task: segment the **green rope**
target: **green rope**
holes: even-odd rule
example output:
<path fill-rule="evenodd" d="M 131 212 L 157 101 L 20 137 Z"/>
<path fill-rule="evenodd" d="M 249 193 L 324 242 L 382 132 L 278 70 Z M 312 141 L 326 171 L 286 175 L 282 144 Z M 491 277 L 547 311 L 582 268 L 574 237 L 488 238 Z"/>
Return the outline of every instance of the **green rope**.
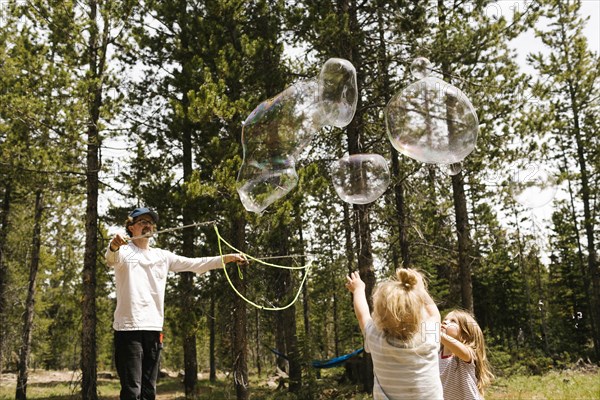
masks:
<path fill-rule="evenodd" d="M 219 233 L 218 228 L 215 223 L 214 227 L 217 237 L 219 240 L 219 247 L 221 241 L 227 245 L 230 248 L 236 252 L 244 255 L 246 258 L 268 266 L 285 269 L 305 269 L 308 267 L 306 266 L 295 267 L 291 266 L 285 266 L 269 263 L 264 261 L 259 258 L 253 257 L 237 249 L 225 240 Z"/>
<path fill-rule="evenodd" d="M 298 299 L 312 264 L 310 263 L 304 266 L 298 267 L 293 267 L 283 266 L 265 262 L 259 259 L 246 254 L 237 249 L 223 239 L 219 232 L 216 223 L 214 227 L 218 240 L 219 251 L 226 278 L 232 288 L 237 295 L 251 305 L 262 310 L 273 311 L 279 311 L 284 310 L 292 306 Z M 290 269 L 305 269 L 305 272 L 297 293 L 293 300 L 285 306 L 281 307 L 266 307 L 258 304 L 250 300 L 238 291 L 228 274 L 224 259 L 221 242 L 225 243 L 231 249 L 249 259 L 257 262 L 261 264 L 277 268 Z M 241 271 L 237 268 L 241 278 Z"/>

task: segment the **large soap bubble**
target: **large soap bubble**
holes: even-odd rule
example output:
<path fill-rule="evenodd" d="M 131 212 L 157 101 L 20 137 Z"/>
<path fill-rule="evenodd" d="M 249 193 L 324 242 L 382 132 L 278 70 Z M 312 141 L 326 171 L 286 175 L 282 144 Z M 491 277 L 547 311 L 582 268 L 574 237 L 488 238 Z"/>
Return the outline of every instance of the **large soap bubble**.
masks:
<path fill-rule="evenodd" d="M 323 117 L 318 94 L 318 82 L 314 79 L 309 79 L 294 84 L 276 96 L 260 104 L 247 118 L 243 123 L 242 142 L 245 160 L 256 160 L 260 162 L 274 158 L 280 158 L 297 157 L 310 142 L 313 136 L 322 126 Z"/>
<path fill-rule="evenodd" d="M 510 191 L 513 199 L 525 207 L 531 209 L 541 207 L 549 203 L 554 197 L 557 191 L 557 186 L 555 178 L 548 173 L 543 165 L 535 162 L 526 162 L 514 165 L 511 169 L 511 175 L 509 179 Z"/>
<path fill-rule="evenodd" d="M 295 160 L 311 141 L 313 135 L 321 128 L 322 110 L 319 104 L 318 85 L 316 79 L 296 83 L 274 97 L 260 104 L 244 121 L 242 129 L 243 163 L 237 178 L 237 189 L 244 207 L 250 212 L 262 212 L 265 208 L 291 191 L 297 183 L 298 177 L 295 168 Z"/>
<path fill-rule="evenodd" d="M 320 72 L 318 81 L 321 104 L 325 116 L 323 122 L 324 125 L 332 125 L 338 127 L 345 127 L 350 123 L 355 113 L 358 97 L 356 71 L 353 65 L 348 60 L 337 58 L 330 58 L 323 66 Z"/>
<path fill-rule="evenodd" d="M 473 151 L 479 131 L 478 120 L 474 107 L 464 93 L 454 86 L 435 77 L 430 76 L 431 66 L 426 59 L 421 58 L 416 60 L 411 67 L 413 73 L 419 80 L 393 96 L 385 108 L 385 116 L 387 132 L 392 145 L 401 153 L 421 162 L 440 164 L 457 164 Z"/>
<path fill-rule="evenodd" d="M 236 187 L 243 205 L 248 211 L 261 212 L 271 204 L 291 191 L 297 183 L 298 177 L 295 168 L 296 159 L 304 150 L 310 142 L 315 133 L 325 125 L 343 127 L 350 123 L 355 113 L 358 95 L 355 68 L 347 60 L 332 58 L 323 65 L 318 78 L 301 81 L 291 86 L 279 94 L 256 107 L 243 123 L 242 132 L 243 162 L 238 174 Z"/>
<path fill-rule="evenodd" d="M 389 185 L 390 179 L 389 171 L 386 160 L 381 156 L 377 154 L 353 154 L 355 155 L 345 156 L 331 164 L 331 168 L 332 182 L 337 194 L 343 201 L 354 204 L 365 204 L 373 202 L 383 194 Z"/>
<path fill-rule="evenodd" d="M 238 184 L 237 189 L 242 203 L 246 209 L 251 212 L 259 213 L 263 211 L 274 202 L 283 197 L 288 193 L 297 185 L 298 179 L 293 158 L 286 159 L 272 159 L 268 162 L 262 164 L 255 161 L 244 163 L 239 172 L 237 180 Z"/>

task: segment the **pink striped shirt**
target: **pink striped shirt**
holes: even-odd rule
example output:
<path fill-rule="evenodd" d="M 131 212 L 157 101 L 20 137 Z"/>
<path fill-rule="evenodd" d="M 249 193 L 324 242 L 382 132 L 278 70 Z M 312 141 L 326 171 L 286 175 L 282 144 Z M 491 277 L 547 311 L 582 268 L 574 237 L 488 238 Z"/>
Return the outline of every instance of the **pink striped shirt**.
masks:
<path fill-rule="evenodd" d="M 482 400 L 477 387 L 477 383 L 474 359 L 468 363 L 452 355 L 444 357 L 440 351 L 439 368 L 444 394 L 444 400 Z"/>

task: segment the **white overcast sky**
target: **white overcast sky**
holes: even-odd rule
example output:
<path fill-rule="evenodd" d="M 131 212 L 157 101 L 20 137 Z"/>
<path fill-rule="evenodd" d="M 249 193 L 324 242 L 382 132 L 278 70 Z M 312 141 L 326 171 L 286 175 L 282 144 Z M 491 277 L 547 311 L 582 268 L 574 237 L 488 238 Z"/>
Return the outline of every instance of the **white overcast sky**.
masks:
<path fill-rule="evenodd" d="M 600 54 L 600 0 L 582 0 L 580 13 L 582 17 L 589 18 L 584 28 L 583 33 L 588 41 L 588 46 L 590 50 Z M 517 51 L 517 55 L 519 63 L 525 72 L 534 73 L 533 69 L 526 64 L 526 58 L 529 53 L 536 52 L 540 52 L 547 53 L 548 51 L 542 43 L 540 39 L 536 38 L 532 29 L 519 37 L 513 44 Z M 509 19 L 515 7 L 519 7 L 522 11 L 526 6 L 527 1 L 501 0 L 488 6 L 489 13 L 499 10 Z M 542 18 L 537 25 L 539 29 L 544 29 L 548 21 Z"/>

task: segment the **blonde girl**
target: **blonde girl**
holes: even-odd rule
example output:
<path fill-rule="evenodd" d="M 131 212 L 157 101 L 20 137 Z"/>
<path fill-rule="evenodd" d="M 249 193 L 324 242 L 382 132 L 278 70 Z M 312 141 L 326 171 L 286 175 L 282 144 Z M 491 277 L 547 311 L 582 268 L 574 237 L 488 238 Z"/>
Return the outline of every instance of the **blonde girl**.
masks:
<path fill-rule="evenodd" d="M 364 337 L 365 350 L 372 355 L 374 376 L 373 397 L 376 400 L 382 399 L 443 400 L 443 394 L 438 365 L 440 313 L 427 291 L 422 276 L 418 271 L 410 269 L 399 269 L 393 278 L 377 285 L 373 294 L 373 315 L 371 316 L 365 293 L 365 285 L 356 271 L 347 276 L 346 286 L 352 293 L 355 313 Z"/>
<path fill-rule="evenodd" d="M 460 310 L 453 310 L 447 314 L 442 322 L 441 333 L 442 349 L 440 353 L 440 376 L 443 384 L 445 400 L 478 400 L 484 398 L 484 390 L 491 382 L 494 377 L 491 371 L 486 355 L 485 343 L 483 333 L 473 316 L 468 312 Z"/>

